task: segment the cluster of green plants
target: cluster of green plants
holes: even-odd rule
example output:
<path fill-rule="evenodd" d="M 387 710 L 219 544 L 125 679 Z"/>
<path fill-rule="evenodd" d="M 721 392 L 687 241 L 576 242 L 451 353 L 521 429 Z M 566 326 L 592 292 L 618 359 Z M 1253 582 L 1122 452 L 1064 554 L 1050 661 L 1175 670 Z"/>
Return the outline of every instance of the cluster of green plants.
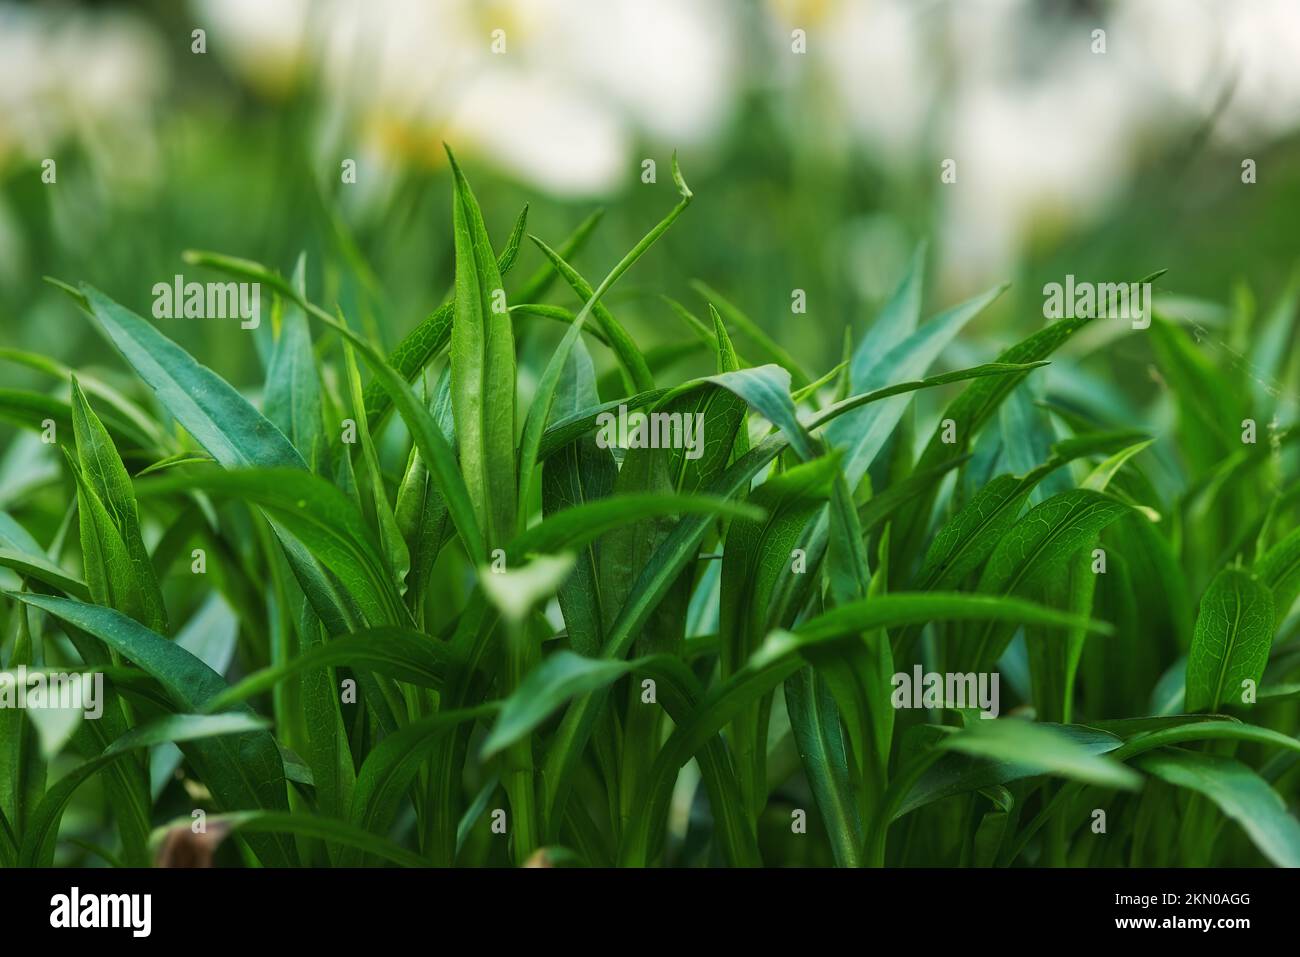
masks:
<path fill-rule="evenodd" d="M 740 308 L 702 286 L 701 312 L 672 300 L 684 341 L 643 352 L 602 297 L 688 208 L 693 197 L 673 162 L 678 203 L 594 286 L 571 265 L 596 223 L 589 219 L 554 248 L 526 231 L 527 208 L 500 249 L 490 242 L 476 198 L 453 158 L 454 294 L 385 357 L 341 312 L 313 302 L 304 258 L 289 273 L 216 253 L 187 252 L 190 266 L 259 285 L 271 305 L 259 402 L 251 401 L 146 320 L 89 286 L 59 283 L 139 379 L 130 387 L 12 348 L 0 356 L 50 377 L 49 390 L 0 389 L 0 415 L 57 443 L 63 458 L 0 517 L 5 665 L 102 673 L 104 716 L 80 721 L 52 752 L 28 711 L 0 708 L 0 864 L 150 863 L 173 835 L 210 836 L 219 862 L 255 865 L 1088 865 L 1300 864 L 1300 826 L 1294 816 L 1299 645 L 1289 610 L 1300 589 L 1299 484 L 1286 478 L 1292 431 L 1266 428 L 1280 398 L 1234 349 L 1205 350 L 1183 324 L 1159 316 L 1146 334 L 1177 413 L 1166 435 L 1142 432 L 1092 407 L 1037 399 L 1034 384 L 1056 352 L 1098 318 L 1053 321 L 983 365 L 937 373 L 930 368 L 1002 289 L 997 287 L 922 322 L 923 252 L 842 363 L 820 375 L 802 368 Z M 703 448 L 612 448 L 596 439 L 598 418 L 619 408 L 703 415 Z M 972 706 L 897 708 L 895 674 L 999 674 L 1004 705 L 993 719 Z M 521 369 L 514 333 L 525 322 L 564 332 L 542 363 Z M 1294 301 L 1257 320 L 1243 307 L 1233 320 L 1284 350 Z M 949 398 L 926 441 L 914 401 L 930 390 Z M 676 362 L 703 354 L 715 373 L 669 384 Z M 520 281 L 516 266 L 532 246 L 538 270 Z M 1243 441 L 1244 421 L 1259 418 L 1261 441 Z"/>

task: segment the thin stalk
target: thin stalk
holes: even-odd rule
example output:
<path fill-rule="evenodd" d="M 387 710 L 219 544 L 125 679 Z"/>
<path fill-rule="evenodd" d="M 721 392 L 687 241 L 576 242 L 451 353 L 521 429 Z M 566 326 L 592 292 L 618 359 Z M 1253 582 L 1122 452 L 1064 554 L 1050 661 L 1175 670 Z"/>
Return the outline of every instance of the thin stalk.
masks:
<path fill-rule="evenodd" d="M 513 849 L 516 864 L 523 864 L 541 843 L 533 755 L 532 736 L 527 736 L 505 749 L 502 781 L 508 795 L 513 816 Z M 502 616 L 506 626 L 507 647 L 505 676 L 506 696 L 514 694 L 538 657 L 528 638 L 526 621 L 514 621 Z"/>

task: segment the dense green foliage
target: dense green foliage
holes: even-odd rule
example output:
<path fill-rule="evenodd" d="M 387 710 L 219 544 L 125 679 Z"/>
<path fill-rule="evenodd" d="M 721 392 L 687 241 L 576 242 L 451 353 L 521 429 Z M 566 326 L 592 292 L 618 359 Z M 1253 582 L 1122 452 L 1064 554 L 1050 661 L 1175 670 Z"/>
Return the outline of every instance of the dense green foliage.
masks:
<path fill-rule="evenodd" d="M 597 283 L 570 263 L 594 224 L 553 245 L 527 235 L 526 209 L 506 242 L 493 244 L 465 175 L 453 161 L 454 294 L 387 357 L 337 309 L 316 304 L 305 258 L 290 273 L 215 253 L 187 253 L 194 271 L 260 285 L 266 310 L 263 389 L 255 403 L 131 310 L 87 285 L 64 287 L 139 380 L 126 389 L 16 349 L 3 356 L 46 375 L 50 389 L 0 389 L 0 415 L 23 429 L 52 434 L 65 459 L 0 520 L 5 664 L 102 672 L 105 715 L 55 735 L 36 711 L 0 710 L 0 864 L 148 863 L 169 827 L 203 809 L 221 861 L 299 864 L 906 865 L 1300 864 L 1300 825 L 1286 805 L 1297 797 L 1296 622 L 1288 614 L 1300 590 L 1300 537 L 1289 431 L 1270 427 L 1279 400 L 1270 375 L 1229 348 L 1206 353 L 1186 325 L 1159 314 L 1147 332 L 1177 410 L 1168 435 L 1146 434 L 1099 408 L 1042 401 L 1035 382 L 1054 355 L 1098 320 L 1058 319 L 981 366 L 937 372 L 931 367 L 1002 289 L 998 286 L 923 321 L 924 252 L 839 367 L 803 371 L 733 303 L 698 285 L 700 309 L 673 302 L 689 337 L 675 355 L 642 351 L 603 296 L 670 227 L 689 230 L 692 194 L 674 166 L 677 205 Z M 924 671 L 999 675 L 1002 714 L 986 721 L 977 707 L 897 708 L 894 675 Z M 700 448 L 611 448 L 597 439 L 599 414 L 625 407 L 703 417 Z M 568 326 L 542 364 L 521 364 L 514 331 L 532 323 Z M 714 374 L 674 382 L 671 359 L 703 355 Z M 1287 339 L 1295 302 L 1284 300 L 1262 323 Z M 923 427 L 917 395 L 946 397 L 940 416 Z M 527 255 L 541 271 L 522 279 L 514 267 Z M 1246 420 L 1258 420 L 1258 441 L 1242 441 Z"/>

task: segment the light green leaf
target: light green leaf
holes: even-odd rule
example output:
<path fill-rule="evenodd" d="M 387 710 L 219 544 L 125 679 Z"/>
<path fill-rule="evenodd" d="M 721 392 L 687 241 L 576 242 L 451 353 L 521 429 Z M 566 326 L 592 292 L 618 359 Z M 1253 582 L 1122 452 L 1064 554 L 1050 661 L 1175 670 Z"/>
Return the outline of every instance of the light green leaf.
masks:
<path fill-rule="evenodd" d="M 1283 867 L 1300 867 L 1300 823 L 1287 811 L 1285 802 L 1263 779 L 1248 767 L 1229 757 L 1167 748 L 1135 759 L 1136 766 L 1171 785 L 1192 790 L 1210 799 L 1225 815 L 1238 823 L 1262 854 L 1276 865 Z"/>
<path fill-rule="evenodd" d="M 476 199 L 453 154 L 447 150 L 454 178 L 453 210 L 456 268 L 454 314 L 450 344 L 453 409 L 462 471 L 479 526 L 485 531 L 488 547 L 502 546 L 514 535 L 516 510 L 515 415 L 515 362 L 513 332 L 501 279 Z"/>

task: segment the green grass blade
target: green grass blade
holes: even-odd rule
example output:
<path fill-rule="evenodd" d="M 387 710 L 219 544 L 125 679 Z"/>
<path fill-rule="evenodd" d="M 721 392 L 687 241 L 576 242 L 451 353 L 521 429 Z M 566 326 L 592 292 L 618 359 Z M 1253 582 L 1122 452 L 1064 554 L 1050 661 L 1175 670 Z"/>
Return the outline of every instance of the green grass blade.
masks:
<path fill-rule="evenodd" d="M 823 816 L 837 867 L 857 867 L 861 864 L 862 822 L 851 789 L 847 754 L 838 711 L 828 685 L 813 668 L 805 668 L 784 682 L 785 701 L 802 762 L 817 805 Z"/>
<path fill-rule="evenodd" d="M 77 483 L 84 506 L 80 509 L 83 550 L 88 556 L 100 550 L 93 545 L 87 549 L 87 539 L 96 535 L 96 525 L 106 523 L 116 531 L 122 550 L 119 563 L 110 568 L 98 563 L 93 576 L 88 568 L 87 576 L 94 592 L 96 582 L 111 576 L 113 593 L 122 595 L 124 603 L 113 605 L 158 633 L 166 634 L 168 629 L 166 612 L 161 591 L 142 537 L 138 507 L 130 478 L 107 431 L 91 409 L 74 376 L 72 383 L 73 422 L 80 476 Z M 103 595 L 96 595 L 96 600 L 102 602 Z"/>
<path fill-rule="evenodd" d="M 411 432 L 413 439 L 434 476 L 440 492 L 446 500 L 453 521 L 470 556 L 486 559 L 487 549 L 481 527 L 477 521 L 465 482 L 459 470 L 454 452 L 430 413 L 417 398 L 409 385 L 366 341 L 326 312 L 303 298 L 276 273 L 259 263 L 206 252 L 190 251 L 184 256 L 188 261 L 268 285 L 301 305 L 311 317 L 331 328 L 349 341 L 370 367 L 375 379 L 394 402 Z"/>
<path fill-rule="evenodd" d="M 453 200 L 456 269 L 454 310 L 450 346 L 453 408 L 462 470 L 472 506 L 489 548 L 502 546 L 514 535 L 517 493 L 515 455 L 515 362 L 513 333 L 499 271 L 489 243 L 478 204 L 453 154 L 447 149 L 455 184 Z"/>
<path fill-rule="evenodd" d="M 568 283 L 580 300 L 591 305 L 578 314 L 584 318 L 586 313 L 593 313 L 605 338 L 609 343 L 623 370 L 626 385 L 630 390 L 645 391 L 654 388 L 654 381 L 644 356 L 624 327 L 599 300 L 590 284 L 554 250 L 537 237 L 531 237 L 535 244 L 550 261 L 559 275 Z"/>
<path fill-rule="evenodd" d="M 307 318 L 302 307 L 291 300 L 287 300 L 281 316 L 279 335 L 273 348 L 267 370 L 263 403 L 264 413 L 295 446 L 306 461 L 317 470 L 323 465 L 324 447 L 321 388 Z M 305 296 L 305 256 L 300 256 L 291 279 L 294 288 Z"/>
<path fill-rule="evenodd" d="M 875 364 L 862 382 L 852 382 L 855 390 L 868 393 L 884 388 L 900 379 L 919 379 L 964 326 L 979 314 L 1005 290 L 1005 285 L 991 289 L 954 307 L 921 326 L 892 348 Z M 856 410 L 827 429 L 827 438 L 833 445 L 847 448 L 845 472 L 851 488 L 856 487 L 902 417 L 910 400 L 902 395 L 868 407 Z"/>
<path fill-rule="evenodd" d="M 690 193 L 683 185 L 683 194 L 679 203 L 620 260 L 595 290 L 591 290 L 574 272 L 577 284 L 573 286 L 585 300 L 584 305 L 547 365 L 525 422 L 519 457 L 519 492 L 520 532 L 526 526 L 526 511 L 531 501 L 533 478 L 545 429 L 550 419 L 558 385 L 587 316 L 594 311 L 622 359 L 630 339 L 612 317 L 601 319 L 600 299 L 673 223 L 690 202 Z M 647 368 L 642 376 L 629 365 L 629 374 L 639 390 L 653 389 L 653 382 Z M 563 274 L 568 267 L 555 253 L 538 240 L 538 244 Z M 627 342 L 621 345 L 612 329 L 621 331 Z M 575 280 L 565 273 L 566 280 L 573 284 Z M 632 344 L 632 351 L 638 359 L 640 355 Z M 679 175 L 674 158 L 675 177 Z"/>
<path fill-rule="evenodd" d="M 660 753 L 650 778 L 651 788 L 641 799 L 629 830 L 622 858 L 623 864 L 643 864 L 649 848 L 656 843 L 654 830 L 662 825 L 664 814 L 678 770 L 722 727 L 744 708 L 799 670 L 802 663 L 801 653 L 805 648 L 856 635 L 864 631 L 935 620 L 992 620 L 1031 624 L 1038 623 L 1067 627 L 1085 623 L 1074 617 L 1027 602 L 1008 599 L 996 600 L 978 596 L 931 594 L 891 594 L 839 607 L 799 627 L 795 633 L 775 631 L 740 670 L 709 692 L 689 720 L 679 723 Z M 1098 623 L 1087 623 L 1091 629 L 1104 630 Z"/>
<path fill-rule="evenodd" d="M 253 673 L 205 703 L 204 712 L 218 712 L 272 688 L 286 679 L 308 670 L 342 665 L 377 672 L 397 680 L 436 690 L 444 686 L 456 663 L 442 643 L 426 635 L 397 628 L 376 628 L 352 635 L 333 639 L 327 643 L 310 648 L 289 661 Z"/>
<path fill-rule="evenodd" d="M 707 303 L 716 308 L 724 319 L 742 331 L 760 353 L 773 363 L 788 370 L 796 387 L 801 388 L 809 384 L 811 378 L 790 353 L 782 347 L 753 320 L 734 304 L 701 280 L 693 280 L 690 285 Z"/>
<path fill-rule="evenodd" d="M 371 492 L 374 515 L 384 556 L 394 584 L 402 589 L 410 568 L 410 554 L 395 517 L 394 510 L 388 499 L 381 467 L 366 415 L 362 393 L 360 376 L 353 349 L 345 341 L 344 350 L 348 384 Z"/>
<path fill-rule="evenodd" d="M 508 549 L 508 554 L 522 558 L 531 553 L 544 553 L 583 548 L 606 533 L 648 518 L 682 515 L 703 515 L 727 518 L 760 519 L 764 514 L 760 508 L 712 496 L 645 493 L 628 493 L 582 504 L 553 513 L 515 540 Z"/>
<path fill-rule="evenodd" d="M 641 667 L 641 660 L 630 661 L 586 658 L 568 651 L 560 651 L 551 655 L 525 677 L 518 687 L 503 704 L 499 715 L 480 751 L 481 760 L 487 760 L 529 734 L 562 705 L 577 695 L 596 690 Z"/>
<path fill-rule="evenodd" d="M 387 363 L 409 384 L 447 347 L 450 340 L 454 309 L 454 299 L 440 306 L 403 338 L 387 359 Z M 364 403 L 368 419 L 378 431 L 392 407 L 392 398 L 381 384 L 373 381 L 364 392 Z M 525 228 L 528 207 L 525 206 L 514 226 L 506 245 L 497 257 L 497 269 L 502 276 L 506 275 L 514 265 Z M 536 295 L 521 299 L 526 302 L 535 300 Z"/>
<path fill-rule="evenodd" d="M 6 548 L 0 548 L 0 567 L 10 568 L 21 576 L 35 580 L 63 592 L 69 596 L 84 601 L 90 601 L 90 590 L 85 582 L 69 574 L 40 555 L 35 555 Z"/>

